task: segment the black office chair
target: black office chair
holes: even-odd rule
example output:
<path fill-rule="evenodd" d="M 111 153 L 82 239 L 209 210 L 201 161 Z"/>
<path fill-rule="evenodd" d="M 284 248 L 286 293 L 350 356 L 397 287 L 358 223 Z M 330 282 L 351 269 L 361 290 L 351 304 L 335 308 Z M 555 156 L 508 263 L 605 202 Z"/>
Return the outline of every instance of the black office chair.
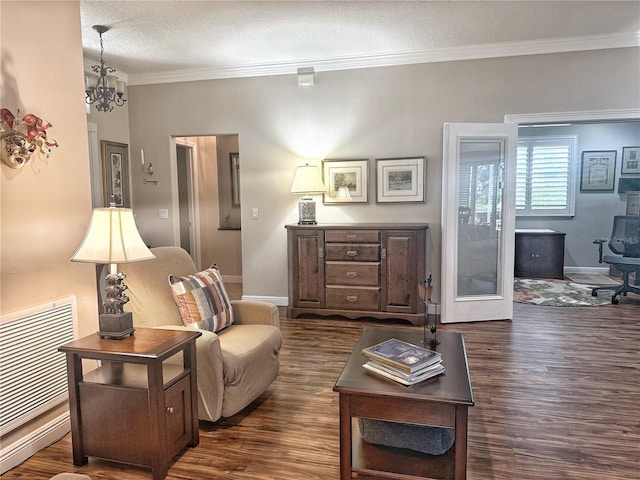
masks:
<path fill-rule="evenodd" d="M 640 295 L 640 288 L 633 286 L 629 284 L 629 274 L 635 271 L 637 276 L 640 272 L 640 216 L 615 216 L 613 226 L 611 237 L 608 243 L 609 249 L 617 255 L 603 255 L 603 244 L 608 241 L 603 239 L 592 242 L 599 245 L 599 263 L 606 263 L 614 266 L 623 276 L 623 284 L 618 286 L 600 287 L 592 288 L 592 296 L 597 296 L 597 291 L 607 289 L 615 289 L 611 298 L 612 304 L 617 304 L 619 300 L 616 298 L 620 295 L 626 296 L 629 291 Z"/>

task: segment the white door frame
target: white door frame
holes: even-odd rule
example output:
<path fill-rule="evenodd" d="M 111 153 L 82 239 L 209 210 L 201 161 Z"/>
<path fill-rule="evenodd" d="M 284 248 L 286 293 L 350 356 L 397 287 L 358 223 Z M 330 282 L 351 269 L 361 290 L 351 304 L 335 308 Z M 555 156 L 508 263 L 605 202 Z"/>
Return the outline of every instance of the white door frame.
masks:
<path fill-rule="evenodd" d="M 190 239 L 191 241 L 192 257 L 197 268 L 201 270 L 200 217 L 198 200 L 199 196 L 198 185 L 198 159 L 197 144 L 186 140 L 184 137 L 171 137 L 171 143 L 170 161 L 171 163 L 171 181 L 173 220 L 174 245 L 180 245 L 179 199 L 178 184 L 178 174 L 176 146 L 181 145 L 189 148 L 192 155 L 188 167 L 188 182 L 189 221 L 191 225 Z"/>

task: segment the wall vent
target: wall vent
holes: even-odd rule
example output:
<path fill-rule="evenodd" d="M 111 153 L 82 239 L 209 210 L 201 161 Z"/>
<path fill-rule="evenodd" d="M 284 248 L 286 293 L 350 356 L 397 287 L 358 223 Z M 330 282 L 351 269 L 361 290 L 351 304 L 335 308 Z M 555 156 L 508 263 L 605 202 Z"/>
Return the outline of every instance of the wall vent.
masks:
<path fill-rule="evenodd" d="M 0 317 L 0 435 L 4 435 L 66 400 L 68 396 L 65 354 L 58 352 L 58 347 L 73 340 L 77 314 L 76 298 L 73 296 Z"/>

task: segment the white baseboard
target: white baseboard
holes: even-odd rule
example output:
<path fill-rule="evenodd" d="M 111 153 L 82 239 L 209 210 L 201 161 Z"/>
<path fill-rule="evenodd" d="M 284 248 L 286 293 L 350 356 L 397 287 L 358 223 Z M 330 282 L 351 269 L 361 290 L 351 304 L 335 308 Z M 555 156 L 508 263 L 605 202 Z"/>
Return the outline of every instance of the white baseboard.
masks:
<path fill-rule="evenodd" d="M 607 276 L 609 273 L 609 266 L 604 266 L 602 267 L 563 267 L 563 274 L 601 274 Z"/>
<path fill-rule="evenodd" d="M 263 296 L 243 295 L 241 300 L 252 300 L 269 302 L 278 306 L 288 306 L 288 297 Z"/>
<path fill-rule="evenodd" d="M 0 448 L 0 475 L 22 463 L 42 449 L 61 439 L 70 431 L 70 417 L 68 412 L 60 415 L 46 424 L 33 431 L 11 444 Z"/>

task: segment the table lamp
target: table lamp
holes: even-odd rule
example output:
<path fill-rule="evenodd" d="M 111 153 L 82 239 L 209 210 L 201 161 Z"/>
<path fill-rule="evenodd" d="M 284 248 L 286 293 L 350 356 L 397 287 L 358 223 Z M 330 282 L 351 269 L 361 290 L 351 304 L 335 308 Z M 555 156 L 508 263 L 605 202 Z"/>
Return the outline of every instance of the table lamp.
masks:
<path fill-rule="evenodd" d="M 297 167 L 290 190 L 290 193 L 303 195 L 298 204 L 299 218 L 298 224 L 318 224 L 315 217 L 316 207 L 316 203 L 310 195 L 325 193 L 326 189 L 323 183 L 319 169 L 315 166 L 307 164 L 306 165 Z"/>
<path fill-rule="evenodd" d="M 124 284 L 125 273 L 117 273 L 117 264 L 151 259 L 155 257 L 142 240 L 136 226 L 132 210 L 127 208 L 116 208 L 113 204 L 108 208 L 98 208 L 93 210 L 89 228 L 81 245 L 72 257 L 71 261 L 110 265 L 110 271 L 106 278 L 106 296 L 102 302 L 99 319 L 99 335 L 103 338 L 110 338 L 121 339 L 134 334 L 132 312 L 123 312 L 123 305 L 130 300 L 124 292 L 128 287 Z"/>

